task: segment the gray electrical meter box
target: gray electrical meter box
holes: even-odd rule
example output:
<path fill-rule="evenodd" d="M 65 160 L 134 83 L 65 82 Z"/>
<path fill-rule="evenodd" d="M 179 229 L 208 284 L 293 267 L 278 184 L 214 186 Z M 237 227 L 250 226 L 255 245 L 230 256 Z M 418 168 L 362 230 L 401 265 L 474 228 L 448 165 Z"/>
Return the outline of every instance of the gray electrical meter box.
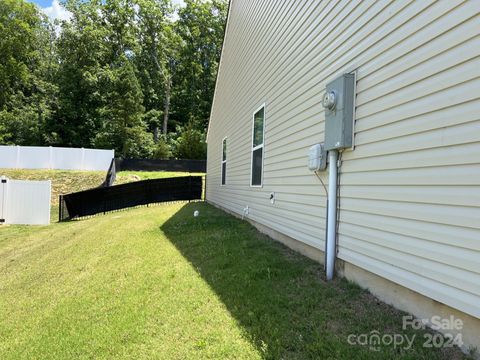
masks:
<path fill-rule="evenodd" d="M 323 98 L 323 105 L 325 109 L 325 150 L 330 150 L 348 148 L 352 147 L 353 143 L 353 135 L 355 84 L 355 74 L 345 74 L 326 85 L 326 92 Z"/>

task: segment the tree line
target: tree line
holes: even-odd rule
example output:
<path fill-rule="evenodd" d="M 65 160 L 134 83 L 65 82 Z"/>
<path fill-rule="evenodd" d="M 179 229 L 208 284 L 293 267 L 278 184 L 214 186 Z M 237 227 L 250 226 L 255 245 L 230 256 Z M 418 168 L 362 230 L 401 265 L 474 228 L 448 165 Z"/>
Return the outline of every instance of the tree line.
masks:
<path fill-rule="evenodd" d="M 206 156 L 205 134 L 213 95 L 218 64 L 220 57 L 227 7 L 226 0 L 185 0 L 183 7 L 176 7 L 168 0 L 66 0 L 62 3 L 71 14 L 70 20 L 52 22 L 34 5 L 24 0 L 0 0 L 0 144 L 41 145 L 77 147 L 112 148 L 122 157 L 159 158 L 202 158 Z"/>

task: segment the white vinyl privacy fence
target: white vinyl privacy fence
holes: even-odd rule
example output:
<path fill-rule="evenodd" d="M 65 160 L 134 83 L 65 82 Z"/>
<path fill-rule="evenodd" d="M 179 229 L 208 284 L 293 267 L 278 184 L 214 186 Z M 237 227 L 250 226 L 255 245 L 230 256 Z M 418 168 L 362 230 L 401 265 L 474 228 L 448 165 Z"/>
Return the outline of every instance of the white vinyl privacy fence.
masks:
<path fill-rule="evenodd" d="M 50 221 L 51 181 L 35 181 L 13 180 L 3 177 L 2 176 L 0 184 L 0 223 L 11 224 L 49 225 Z"/>
<path fill-rule="evenodd" d="M 15 146 L 0 146 L 0 168 L 35 169 L 83 170 L 92 170 L 107 171 L 111 162 L 114 157 L 114 150 L 75 148 L 53 147 Z"/>

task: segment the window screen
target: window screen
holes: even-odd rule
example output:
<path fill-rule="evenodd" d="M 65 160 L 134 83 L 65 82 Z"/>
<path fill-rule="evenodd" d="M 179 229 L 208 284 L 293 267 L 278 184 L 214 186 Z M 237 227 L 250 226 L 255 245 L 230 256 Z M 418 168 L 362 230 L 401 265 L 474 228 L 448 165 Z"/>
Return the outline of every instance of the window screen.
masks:
<path fill-rule="evenodd" d="M 224 185 L 226 184 L 226 175 L 227 155 L 227 138 L 224 138 L 222 142 L 222 152 L 221 171 L 221 184 Z"/>
<path fill-rule="evenodd" d="M 253 146 L 254 148 L 260 145 L 263 145 L 264 139 L 263 140 L 264 134 L 263 130 L 264 126 L 264 108 L 261 108 L 254 116 L 254 125 Z"/>
<path fill-rule="evenodd" d="M 264 107 L 263 107 L 255 113 L 253 117 L 253 129 L 252 150 L 251 161 L 252 159 L 251 176 L 251 186 L 261 186 L 262 184 L 263 165 L 264 145 L 264 130 L 265 114 Z"/>
<path fill-rule="evenodd" d="M 259 148 L 259 149 L 254 150 L 252 154 L 252 185 L 255 186 L 259 186 L 262 184 L 262 180 L 263 152 L 263 148 Z"/>

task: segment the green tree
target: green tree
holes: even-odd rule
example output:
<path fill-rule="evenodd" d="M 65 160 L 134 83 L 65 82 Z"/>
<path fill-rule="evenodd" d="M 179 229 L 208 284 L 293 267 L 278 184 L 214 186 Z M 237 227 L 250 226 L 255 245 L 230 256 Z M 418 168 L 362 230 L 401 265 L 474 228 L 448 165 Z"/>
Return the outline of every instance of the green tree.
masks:
<path fill-rule="evenodd" d="M 59 113 L 54 123 L 59 129 L 63 143 L 77 147 L 86 143 L 99 147 L 114 148 L 122 156 L 134 156 L 138 157 L 151 156 L 153 150 L 152 135 L 146 133 L 147 126 L 143 119 L 153 120 L 154 116 L 144 117 L 143 92 L 139 82 L 139 75 L 136 66 L 138 54 L 141 50 L 138 39 L 139 35 L 138 20 L 140 10 L 136 1 L 130 0 L 94 0 L 87 2 L 80 0 L 70 0 L 65 4 L 73 14 L 72 22 L 64 23 L 59 41 L 61 64 L 59 80 L 61 89 Z"/>
<path fill-rule="evenodd" d="M 36 47 L 35 46 L 36 36 L 35 29 L 40 26 L 41 20 L 37 10 L 34 5 L 25 2 L 21 0 L 5 0 L 0 2 L 0 39 L 0 86 L 1 90 L 0 95 L 0 108 L 4 108 L 7 104 L 12 96 L 18 91 L 22 91 L 24 86 L 28 86 L 30 79 L 32 69 L 29 64 L 37 61 Z"/>
<path fill-rule="evenodd" d="M 176 120 L 181 123 L 186 123 L 192 118 L 196 120 L 200 128 L 205 128 L 208 121 L 214 90 L 217 70 L 220 57 L 224 31 L 224 24 L 226 20 L 227 2 L 223 1 L 212 0 L 208 1 L 196 0 L 185 0 L 186 6 L 179 10 L 179 19 L 174 26 L 177 33 L 181 40 L 178 68 L 174 77 L 174 95 L 172 99 L 172 106 L 176 115 Z"/>
<path fill-rule="evenodd" d="M 60 28 L 53 26 L 37 7 L 23 0 L 0 0 L 0 142 L 30 145 L 44 144 L 83 147 L 95 146 L 116 149 L 121 156 L 147 157 L 151 156 L 166 157 L 173 155 L 179 157 L 204 157 L 204 135 L 212 100 L 223 35 L 226 10 L 226 0 L 187 0 L 184 7 L 178 9 L 178 21 L 172 15 L 175 9 L 170 0 L 63 0 L 63 4 L 72 14 L 71 20 L 59 22 Z"/>
<path fill-rule="evenodd" d="M 178 55 L 179 38 L 173 30 L 171 23 L 167 17 L 172 11 L 172 7 L 170 1 L 164 0 L 153 1 L 149 0 L 139 0 L 139 19 L 138 23 L 139 31 L 139 41 L 141 49 L 137 59 L 139 71 L 143 89 L 145 94 L 144 106 L 147 111 L 162 109 L 162 121 L 151 124 L 155 139 L 157 142 L 159 129 L 161 126 L 163 134 L 167 134 L 170 112 L 170 108 L 172 85 L 172 77 L 175 70 L 175 65 L 177 61 Z"/>
<path fill-rule="evenodd" d="M 42 144 L 46 141 L 45 126 L 46 120 L 51 117 L 52 112 L 56 106 L 56 96 L 57 90 L 53 82 L 56 65 L 54 42 L 54 30 L 46 17 L 40 13 L 34 5 L 21 0 L 5 0 L 0 2 L 0 129 L 2 142 L 29 145 L 37 145 Z"/>
<path fill-rule="evenodd" d="M 151 133 L 147 133 L 145 124 L 142 117 L 144 111 L 143 102 L 143 96 L 140 85 L 135 75 L 134 67 L 132 63 L 125 55 L 121 55 L 119 59 L 114 65 L 113 69 L 105 69 L 102 77 L 106 79 L 105 96 L 105 105 L 101 108 L 100 113 L 104 123 L 104 128 L 99 130 L 95 140 L 97 146 L 105 147 L 108 144 L 114 148 L 122 157 L 148 157 L 152 155 L 153 149 L 153 137 Z"/>
<path fill-rule="evenodd" d="M 172 151 L 170 143 L 168 141 L 167 137 L 162 135 L 158 140 L 155 146 L 155 149 L 153 154 L 153 158 L 158 159 L 168 159 L 172 157 Z"/>
<path fill-rule="evenodd" d="M 175 142 L 175 146 L 174 153 L 176 158 L 183 159 L 206 159 L 207 146 L 205 141 L 206 137 L 204 131 L 198 130 L 198 125 L 195 124 L 194 121 L 190 121 L 185 127 L 177 127 L 177 131 L 178 137 Z"/>
<path fill-rule="evenodd" d="M 49 132 L 56 135 L 52 142 L 54 144 L 78 147 L 82 146 L 88 147 L 93 145 L 93 140 L 102 126 L 100 114 L 100 110 L 104 104 L 104 85 L 101 81 L 100 77 L 103 67 L 107 62 L 108 55 L 108 48 L 105 42 L 109 31 L 103 24 L 103 17 L 100 10 L 102 5 L 100 0 L 94 0 L 87 2 L 69 0 L 66 5 L 72 13 L 71 21 L 62 23 L 62 30 L 57 43 L 58 55 L 60 64 L 57 76 L 57 82 L 59 90 L 59 101 L 58 110 L 49 122 L 48 127 Z"/>

